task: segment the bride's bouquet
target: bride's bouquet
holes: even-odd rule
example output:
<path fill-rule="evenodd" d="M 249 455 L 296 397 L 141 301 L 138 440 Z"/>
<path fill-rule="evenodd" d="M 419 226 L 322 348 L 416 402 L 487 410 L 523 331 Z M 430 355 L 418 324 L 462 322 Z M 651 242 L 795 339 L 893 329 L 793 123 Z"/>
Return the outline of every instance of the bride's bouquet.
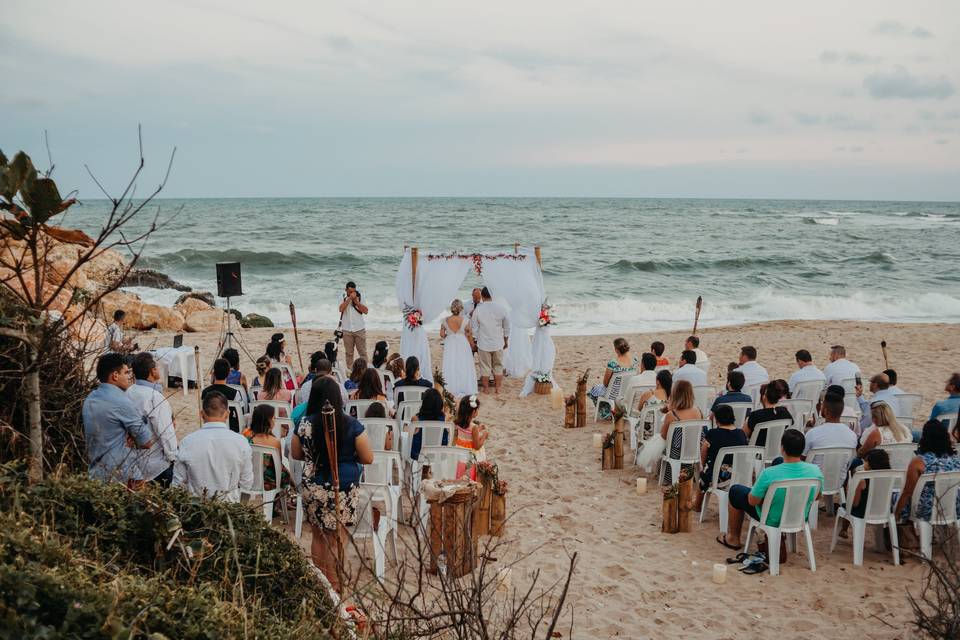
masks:
<path fill-rule="evenodd" d="M 555 324 L 553 309 L 553 306 L 546 303 L 544 303 L 541 308 L 538 320 L 539 326 L 543 327 Z"/>

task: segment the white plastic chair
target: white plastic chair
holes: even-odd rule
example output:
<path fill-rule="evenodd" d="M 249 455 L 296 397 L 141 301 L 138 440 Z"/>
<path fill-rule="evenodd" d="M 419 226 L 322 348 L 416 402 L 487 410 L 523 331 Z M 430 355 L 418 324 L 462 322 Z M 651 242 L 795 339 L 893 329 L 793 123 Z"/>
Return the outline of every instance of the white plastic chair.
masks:
<path fill-rule="evenodd" d="M 753 404 L 748 402 L 731 402 L 729 403 L 722 403 L 732 408 L 734 412 L 735 420 L 734 424 L 739 428 L 742 428 L 746 422 L 747 417 L 753 408 Z"/>
<path fill-rule="evenodd" d="M 276 363 L 272 366 L 279 369 L 280 368 L 285 385 L 288 379 L 293 382 L 293 393 L 299 389 L 299 384 L 294 370 L 291 365 L 284 363 Z"/>
<path fill-rule="evenodd" d="M 786 429 L 792 425 L 792 419 L 778 419 L 759 423 L 755 426 L 751 435 L 750 442 L 750 446 L 757 446 L 760 433 L 766 432 L 764 448 L 763 463 L 767 465 L 771 464 L 775 458 L 780 456 L 780 448 L 782 436 Z"/>
<path fill-rule="evenodd" d="M 945 425 L 949 432 L 957 423 L 958 419 L 958 412 L 940 414 L 936 419 Z"/>
<path fill-rule="evenodd" d="M 372 539 L 374 554 L 374 575 L 381 580 L 385 577 L 386 552 L 388 542 L 392 542 L 392 549 L 395 563 L 397 559 L 395 536 L 395 527 L 389 523 L 396 521 L 396 514 L 392 512 L 392 500 L 388 485 L 365 482 L 361 482 L 359 489 L 359 501 L 358 518 L 351 532 L 351 537 L 354 541 L 366 539 Z M 374 504 L 381 504 L 379 523 L 378 527 L 374 529 Z"/>
<path fill-rule="evenodd" d="M 808 400 L 815 406 L 819 400 L 822 392 L 825 387 L 825 380 L 808 380 L 797 383 L 791 395 L 791 399 L 798 400 Z"/>
<path fill-rule="evenodd" d="M 718 511 L 720 528 L 721 532 L 727 532 L 729 496 L 728 490 L 718 488 L 720 471 L 724 461 L 728 456 L 732 458 L 730 481 L 728 487 L 737 484 L 747 486 L 752 486 L 754 482 L 754 474 L 759 462 L 762 462 L 763 448 L 755 446 L 731 446 L 720 448 L 713 466 L 711 482 L 704 495 L 700 515 L 700 522 L 702 522 L 707 511 L 711 495 L 716 495 L 718 502 Z"/>
<path fill-rule="evenodd" d="M 640 456 L 641 449 L 640 444 L 647 439 L 647 434 L 645 430 L 645 425 L 648 420 L 652 423 L 651 434 L 660 432 L 665 416 L 661 410 L 663 405 L 658 404 L 651 406 L 647 406 L 641 411 L 637 420 L 631 431 L 631 445 L 636 452 L 635 461 L 637 465 L 636 458 Z"/>
<path fill-rule="evenodd" d="M 421 405 L 421 399 L 417 399 L 415 400 L 405 400 L 399 403 L 396 412 L 396 419 L 398 426 L 402 429 L 403 424 L 412 420 L 413 417 L 419 413 Z"/>
<path fill-rule="evenodd" d="M 856 378 L 845 378 L 840 381 L 840 385 L 843 386 L 845 392 L 844 397 L 844 402 L 845 406 L 851 407 L 859 414 L 860 410 L 856 395 Z"/>
<path fill-rule="evenodd" d="M 397 450 L 397 438 L 395 437 L 392 449 L 387 449 L 386 444 L 387 434 L 393 432 L 395 428 L 395 420 L 388 418 L 357 418 L 363 425 L 370 441 L 371 447 L 375 452 Z"/>
<path fill-rule="evenodd" d="M 790 413 L 793 418 L 793 422 L 790 428 L 796 429 L 802 432 L 805 431 L 805 427 L 808 420 L 814 416 L 815 412 L 815 405 L 812 400 L 800 399 L 783 399 L 777 404 L 786 408 Z"/>
<path fill-rule="evenodd" d="M 288 468 L 290 475 L 292 489 L 295 493 L 296 504 L 295 517 L 295 537 L 298 541 L 301 538 L 304 512 L 302 496 L 300 492 L 303 478 L 304 462 L 290 458 Z"/>
<path fill-rule="evenodd" d="M 390 400 L 395 402 L 396 400 L 394 393 L 395 381 L 392 372 L 382 369 L 376 369 L 377 373 L 380 378 L 381 386 L 386 397 Z"/>
<path fill-rule="evenodd" d="M 673 484 L 679 482 L 680 472 L 683 464 L 689 464 L 694 465 L 695 472 L 700 466 L 700 457 L 701 441 L 704 429 L 708 426 L 708 421 L 700 419 L 701 420 L 689 420 L 675 421 L 671 423 L 667 433 L 665 448 L 661 459 L 660 474 L 660 484 L 664 483 L 666 468 L 669 464 L 671 471 L 671 480 Z M 681 443 L 678 457 L 672 457 L 671 452 L 674 433 L 678 431 L 681 433 Z"/>
<path fill-rule="evenodd" d="M 409 487 L 412 495 L 416 495 L 420 490 L 423 462 L 422 456 L 416 460 L 411 458 L 412 442 L 415 433 L 418 428 L 421 434 L 421 452 L 423 447 L 449 447 L 453 445 L 454 439 L 453 424 L 440 421 L 412 421 L 404 423 L 402 439 L 402 459 L 408 464 L 410 471 Z M 447 444 L 443 445 L 443 437 L 445 433 L 447 437 Z"/>
<path fill-rule="evenodd" d="M 278 400 L 255 400 L 250 403 L 250 414 L 258 406 L 264 405 L 273 407 L 275 411 L 275 416 L 280 417 L 289 417 L 292 409 L 289 402 Z"/>
<path fill-rule="evenodd" d="M 824 478 L 820 496 L 828 499 L 828 506 L 833 506 L 833 496 L 838 495 L 842 504 L 848 502 L 844 487 L 850 462 L 855 455 L 855 449 L 844 447 L 824 447 L 811 449 L 805 457 L 806 461 L 815 464 L 821 468 Z M 819 505 L 815 504 L 810 513 L 810 524 L 812 529 L 816 529 L 818 524 Z"/>
<path fill-rule="evenodd" d="M 640 397 L 645 393 L 653 389 L 653 387 L 647 385 L 633 384 L 628 384 L 628 388 L 624 394 L 621 405 L 626 411 L 625 418 L 631 433 L 631 447 L 636 449 L 636 442 L 634 438 L 634 429 L 640 416 L 639 403 Z"/>
<path fill-rule="evenodd" d="M 748 385 L 743 387 L 742 392 L 750 396 L 752 401 L 752 408 L 761 408 L 760 390 L 763 385 L 761 384 L 755 384 L 753 385 Z"/>
<path fill-rule="evenodd" d="M 282 442 L 283 452 L 284 457 L 289 459 L 290 453 L 290 446 L 294 433 L 294 426 L 292 420 L 289 418 L 275 417 L 273 427 L 272 434 Z M 286 437 L 283 434 L 283 428 L 286 427 L 287 431 Z"/>
<path fill-rule="evenodd" d="M 851 499 L 860 481 L 864 480 L 868 489 L 867 502 L 863 518 L 851 515 L 852 504 L 841 505 L 837 513 L 830 548 L 831 554 L 837 545 L 841 519 L 850 522 L 853 533 L 853 561 L 855 566 L 862 566 L 865 542 L 866 525 L 878 525 L 889 530 L 894 564 L 899 565 L 899 545 L 895 515 L 892 510 L 892 501 L 896 483 L 902 483 L 904 472 L 897 470 L 878 470 L 868 471 L 860 469 L 853 476 L 850 482 Z M 815 510 L 816 505 L 810 509 Z"/>
<path fill-rule="evenodd" d="M 876 448 L 884 450 L 888 453 L 891 470 L 901 471 L 905 472 L 910 463 L 915 455 L 917 444 L 909 442 L 904 443 L 879 444 Z M 902 491 L 902 477 L 895 483 L 894 490 L 898 492 Z"/>
<path fill-rule="evenodd" d="M 617 401 L 622 397 L 622 393 L 630 379 L 637 374 L 630 371 L 621 372 L 613 374 L 604 392 L 596 401 L 594 421 L 597 422 L 599 419 L 600 405 L 607 405 L 612 413 L 614 411 Z"/>
<path fill-rule="evenodd" d="M 708 359 L 702 361 L 698 360 L 694 365 L 702 371 L 703 371 L 705 375 L 709 376 L 710 361 Z"/>
<path fill-rule="evenodd" d="M 280 492 L 279 487 L 282 465 L 280 453 L 273 447 L 252 444 L 253 486 L 248 490 L 241 490 L 241 496 L 256 497 L 260 498 L 265 519 L 268 523 L 272 522 L 274 502 Z M 264 489 L 263 472 L 265 467 L 263 460 L 264 455 L 270 456 L 273 461 L 273 466 L 277 480 L 277 487 L 271 490 Z"/>
<path fill-rule="evenodd" d="M 411 402 L 415 401 L 419 403 L 427 388 L 419 386 L 408 386 L 402 385 L 398 387 L 394 385 L 395 402 L 402 397 L 402 402 Z"/>
<path fill-rule="evenodd" d="M 228 403 L 229 422 L 228 426 L 232 426 L 235 419 L 240 432 L 242 432 L 246 426 L 247 421 L 243 403 L 239 400 L 229 400 Z"/>
<path fill-rule="evenodd" d="M 372 404 L 379 404 L 383 406 L 385 415 L 389 415 L 389 409 L 386 402 L 378 400 L 369 399 L 365 400 L 348 400 L 344 405 L 344 413 L 359 420 L 364 417 L 366 412 Z"/>
<path fill-rule="evenodd" d="M 755 529 L 759 527 L 765 531 L 768 541 L 769 563 L 771 576 L 779 576 L 780 554 L 780 542 L 782 534 L 794 534 L 786 539 L 795 549 L 795 533 L 804 532 L 810 571 L 815 572 L 816 568 L 812 536 L 807 516 L 808 504 L 812 495 L 819 489 L 820 483 L 818 479 L 796 479 L 774 482 L 768 487 L 760 513 L 760 521 L 756 520 L 751 516 L 744 549 L 748 549 Z M 773 526 L 768 524 L 770 506 L 776 494 L 783 490 L 783 506 L 779 526 Z M 815 508 L 815 501 L 810 508 Z"/>
<path fill-rule="evenodd" d="M 928 560 L 932 559 L 933 526 L 948 526 L 952 525 L 960 529 L 956 507 L 958 488 L 960 488 L 960 470 L 950 472 L 926 473 L 920 476 L 913 491 L 911 508 L 912 520 L 919 534 L 922 556 Z M 933 505 L 930 520 L 923 520 L 917 517 L 917 510 L 922 491 L 928 484 L 933 484 Z"/>
<path fill-rule="evenodd" d="M 236 390 L 238 392 L 240 399 L 244 406 L 244 412 L 248 412 L 249 406 L 249 400 L 248 395 L 246 391 L 242 385 L 238 384 L 227 384 L 226 386 Z"/>
<path fill-rule="evenodd" d="M 703 416 L 709 416 L 712 405 L 717 395 L 715 387 L 710 385 L 696 385 L 693 389 L 695 400 L 695 404 Z"/>
<path fill-rule="evenodd" d="M 399 453 L 387 451 L 376 451 L 373 463 L 363 466 L 362 484 L 371 484 L 387 487 L 390 503 L 388 513 L 381 513 L 380 523 L 383 527 L 385 522 L 391 536 L 393 545 L 394 558 L 396 561 L 396 546 L 397 530 L 402 517 L 401 511 L 402 471 L 402 466 Z"/>
<path fill-rule="evenodd" d="M 897 418 L 913 418 L 915 412 L 915 408 L 921 404 L 923 398 L 921 394 L 909 393 L 903 393 L 896 396 L 896 400 L 898 405 L 899 411 Z"/>

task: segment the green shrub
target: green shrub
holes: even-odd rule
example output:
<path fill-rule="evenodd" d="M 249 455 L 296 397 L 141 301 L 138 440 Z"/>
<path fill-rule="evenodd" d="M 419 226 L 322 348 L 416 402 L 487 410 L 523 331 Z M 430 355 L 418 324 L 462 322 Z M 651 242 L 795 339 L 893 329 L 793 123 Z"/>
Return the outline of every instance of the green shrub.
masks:
<path fill-rule="evenodd" d="M 130 491 L 120 484 L 106 484 L 70 474 L 28 487 L 23 465 L 0 465 L 0 638 L 222 638 L 245 637 L 270 639 L 328 637 L 325 630 L 333 620 L 329 600 L 300 549 L 281 533 L 268 526 L 259 511 L 242 505 L 196 500 L 178 489 Z"/>

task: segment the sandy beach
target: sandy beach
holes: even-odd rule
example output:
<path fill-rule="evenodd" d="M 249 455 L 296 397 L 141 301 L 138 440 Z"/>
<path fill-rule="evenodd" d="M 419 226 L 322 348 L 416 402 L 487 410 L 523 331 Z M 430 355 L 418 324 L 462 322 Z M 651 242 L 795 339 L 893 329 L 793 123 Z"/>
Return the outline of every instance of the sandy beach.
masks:
<path fill-rule="evenodd" d="M 864 567 L 854 568 L 849 543 L 842 542 L 833 556 L 828 554 L 832 519 L 823 517 L 815 537 L 817 572 L 809 572 L 804 554 L 791 554 L 779 577 L 742 575 L 731 569 L 727 585 L 720 587 L 710 581 L 712 565 L 734 554 L 713 541 L 718 532 L 715 502 L 706 521 L 688 534 L 665 535 L 660 532 L 660 496 L 655 490 L 638 497 L 633 486 L 639 471 L 628 462 L 625 470 L 600 472 L 599 453 L 592 446 L 592 433 L 609 429 L 609 422 L 577 430 L 563 430 L 561 416 L 550 408 L 550 396 L 517 397 L 521 382 L 508 379 L 500 396 L 481 398 L 481 419 L 492 428 L 487 451 L 511 486 L 508 507 L 512 514 L 506 539 L 515 553 L 532 554 L 512 573 L 515 587 L 525 582 L 524 574 L 540 568 L 547 583 L 563 576 L 571 552 L 581 554 L 568 602 L 572 606 L 576 638 L 704 637 L 709 638 L 910 638 L 908 590 L 917 594 L 922 569 L 916 561 L 894 568 L 889 554 L 874 552 L 869 534 Z M 721 388 L 727 362 L 735 360 L 740 346 L 750 343 L 759 349 L 759 361 L 775 377 L 787 378 L 794 369 L 793 352 L 806 347 L 821 368 L 826 364 L 829 345 L 840 343 L 867 376 L 884 369 L 879 341 L 887 340 L 891 366 L 899 372 L 901 388 L 924 395 L 917 416 L 927 415 L 932 402 L 943 396 L 943 383 L 960 358 L 960 325 L 797 321 L 783 321 L 702 330 L 701 347 L 711 358 L 710 382 Z M 610 357 L 612 336 L 558 336 L 556 378 L 566 392 L 573 391 L 575 377 L 589 366 L 592 385 Z M 670 362 L 676 362 L 686 333 L 625 334 L 635 352 L 645 351 L 652 340 L 664 341 Z M 172 395 L 180 438 L 198 427 L 195 396 Z M 238 330 L 250 353 L 260 356 L 274 329 Z M 185 345 L 199 344 L 208 367 L 219 336 L 212 333 L 185 334 Z M 305 330 L 299 335 L 304 358 L 331 337 L 331 331 Z M 173 334 L 153 331 L 139 335 L 142 348 L 169 345 Z M 369 335 L 368 345 L 385 338 L 396 351 L 398 334 Z M 434 364 L 439 364 L 439 338 L 431 334 Z M 244 358 L 242 368 L 249 378 L 254 374 L 253 363 Z M 293 332 L 286 329 L 288 350 L 294 353 Z M 309 532 L 305 532 L 301 544 L 309 543 Z"/>

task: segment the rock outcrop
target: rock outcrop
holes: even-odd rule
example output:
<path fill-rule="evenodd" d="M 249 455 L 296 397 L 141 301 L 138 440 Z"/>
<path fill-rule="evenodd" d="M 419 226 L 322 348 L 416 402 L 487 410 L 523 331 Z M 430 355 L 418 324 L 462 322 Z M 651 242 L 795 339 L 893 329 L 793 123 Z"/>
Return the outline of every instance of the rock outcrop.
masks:
<path fill-rule="evenodd" d="M 180 291 L 188 292 L 192 291 L 191 287 L 182 284 L 174 280 L 165 274 L 155 270 L 149 269 L 142 269 L 134 268 L 124 279 L 123 286 L 137 286 L 161 289 L 174 289 Z"/>
<path fill-rule="evenodd" d="M 175 303 L 175 305 L 181 305 L 185 300 L 193 298 L 204 302 L 211 307 L 216 306 L 216 302 L 212 293 L 207 291 L 191 291 L 180 296 Z"/>
<path fill-rule="evenodd" d="M 271 328 L 275 326 L 273 322 L 268 317 L 253 313 L 248 313 L 240 320 L 241 327 L 246 328 Z"/>

